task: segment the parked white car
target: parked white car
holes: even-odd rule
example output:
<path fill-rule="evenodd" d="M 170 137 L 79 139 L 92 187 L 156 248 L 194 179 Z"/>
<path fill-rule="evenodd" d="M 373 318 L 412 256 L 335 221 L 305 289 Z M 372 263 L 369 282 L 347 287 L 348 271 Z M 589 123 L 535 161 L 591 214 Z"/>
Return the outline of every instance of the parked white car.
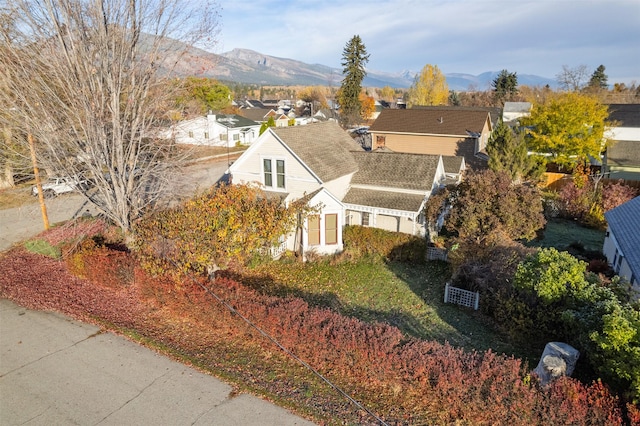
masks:
<path fill-rule="evenodd" d="M 57 178 L 52 178 L 42 184 L 43 195 L 47 198 L 51 198 L 66 193 L 76 191 L 82 186 L 87 184 L 86 181 L 71 177 L 55 177 Z M 37 196 L 39 192 L 37 186 L 33 186 L 32 191 L 33 196 Z"/>

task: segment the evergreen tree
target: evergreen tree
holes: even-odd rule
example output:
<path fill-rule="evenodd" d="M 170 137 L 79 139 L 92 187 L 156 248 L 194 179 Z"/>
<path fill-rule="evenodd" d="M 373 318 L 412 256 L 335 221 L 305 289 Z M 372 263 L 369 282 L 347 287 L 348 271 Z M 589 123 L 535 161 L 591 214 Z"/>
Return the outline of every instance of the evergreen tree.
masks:
<path fill-rule="evenodd" d="M 511 73 L 504 68 L 492 82 L 492 85 L 494 92 L 495 97 L 502 103 L 508 100 L 512 99 L 512 97 L 518 93 L 517 85 L 518 85 L 517 79 L 517 75 L 515 72 Z"/>
<path fill-rule="evenodd" d="M 536 179 L 540 177 L 542 170 L 534 158 L 529 156 L 523 134 L 517 133 L 507 125 L 500 121 L 493 133 L 487 145 L 487 153 L 489 156 L 489 160 L 488 164 L 490 169 L 496 172 L 504 172 L 508 173 L 513 181 L 518 182 L 529 179 Z"/>
<path fill-rule="evenodd" d="M 369 55 L 359 35 L 354 35 L 344 48 L 342 57 L 343 75 L 343 80 L 338 95 L 338 100 L 340 107 L 341 115 L 340 120 L 343 127 L 347 127 L 355 123 L 360 120 L 361 112 L 361 106 L 359 97 L 362 87 L 362 82 L 366 74 L 365 66 L 369 59 Z"/>
<path fill-rule="evenodd" d="M 593 73 L 591 77 L 588 85 L 590 88 L 603 89 L 608 89 L 608 84 L 607 82 L 608 78 L 605 72 L 605 65 L 600 65 Z"/>

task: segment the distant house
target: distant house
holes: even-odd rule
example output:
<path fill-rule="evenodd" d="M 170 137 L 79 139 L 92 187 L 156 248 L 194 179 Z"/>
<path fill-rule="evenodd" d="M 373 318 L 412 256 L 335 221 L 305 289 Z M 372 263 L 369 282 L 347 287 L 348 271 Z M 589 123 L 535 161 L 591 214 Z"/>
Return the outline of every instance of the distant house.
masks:
<path fill-rule="evenodd" d="M 519 121 L 522 117 L 526 117 L 530 116 L 532 105 L 530 102 L 505 102 L 504 105 L 502 115 L 502 119 L 504 123 L 510 126 L 515 126 L 519 125 Z"/>
<path fill-rule="evenodd" d="M 605 174 L 612 179 L 620 179 L 640 181 L 640 104 L 611 104 L 609 107 L 609 120 L 615 122 L 615 125 L 607 130 L 607 137 L 612 140 L 606 151 L 603 162 Z"/>
<path fill-rule="evenodd" d="M 259 136 L 260 124 L 254 121 L 238 115 L 232 114 L 208 114 L 207 116 L 185 121 L 179 123 L 172 129 L 163 135 L 167 138 L 174 138 L 177 143 L 185 144 L 219 146 L 233 146 L 237 144 L 249 145 Z"/>
<path fill-rule="evenodd" d="M 617 274 L 630 282 L 637 294 L 640 294 L 640 196 L 631 200 L 605 213 L 605 218 L 608 225 L 605 239 L 603 247 L 603 251 L 609 263 Z"/>
<path fill-rule="evenodd" d="M 276 126 L 277 127 L 284 127 L 289 125 L 290 117 L 283 113 L 269 108 L 250 108 L 248 109 L 243 109 L 239 111 L 239 115 L 257 122 L 262 123 L 266 122 L 272 117 Z"/>
<path fill-rule="evenodd" d="M 486 167 L 487 158 L 485 148 L 493 128 L 492 116 L 487 109 L 444 107 L 433 108 L 383 109 L 378 117 L 369 129 L 372 137 L 372 149 L 385 147 L 395 152 L 400 152 L 450 156 L 463 156 L 466 165 L 472 168 L 481 168 Z"/>
<path fill-rule="evenodd" d="M 345 224 L 357 224 L 417 235 L 425 235 L 425 221 L 422 212 L 424 204 L 434 189 L 445 183 L 447 177 L 442 156 L 401 153 L 379 153 L 365 152 L 334 120 L 310 125 L 267 129 L 258 139 L 230 168 L 233 183 L 258 183 L 270 194 L 276 194 L 286 203 L 296 200 L 303 200 L 310 206 L 317 206 L 320 211 L 305 219 L 299 231 L 286 237 L 283 242 L 287 249 L 305 252 L 312 251 L 324 254 L 335 253 L 343 250 L 342 231 Z"/>

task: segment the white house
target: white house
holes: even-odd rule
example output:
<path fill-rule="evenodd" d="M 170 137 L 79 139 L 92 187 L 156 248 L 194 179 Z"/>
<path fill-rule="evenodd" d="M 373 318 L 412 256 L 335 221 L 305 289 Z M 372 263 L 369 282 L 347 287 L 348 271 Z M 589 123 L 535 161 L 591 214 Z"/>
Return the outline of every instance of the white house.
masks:
<path fill-rule="evenodd" d="M 637 295 L 640 295 L 640 196 L 639 196 L 605 213 L 605 218 L 608 224 L 605 239 L 603 246 L 603 251 L 609 263 L 613 268 L 616 274 L 624 278 L 630 282 Z"/>
<path fill-rule="evenodd" d="M 198 145 L 221 146 L 235 146 L 236 144 L 249 145 L 259 136 L 260 124 L 254 121 L 238 115 L 232 114 L 209 114 L 205 117 L 199 117 L 194 119 L 182 121 L 176 125 L 169 131 L 164 134 L 164 138 L 175 138 L 176 143 Z"/>
<path fill-rule="evenodd" d="M 306 218 L 300 230 L 287 237 L 284 242 L 288 250 L 314 251 L 324 255 L 343 251 L 342 230 L 344 225 L 355 224 L 370 226 L 417 235 L 425 235 L 424 217 L 421 213 L 425 202 L 433 189 L 444 183 L 446 176 L 442 158 L 438 156 L 400 153 L 380 153 L 366 152 L 334 121 L 299 126 L 267 129 L 230 168 L 233 183 L 258 183 L 269 193 L 276 193 L 286 203 L 303 198 L 308 205 L 319 209 L 317 213 Z"/>

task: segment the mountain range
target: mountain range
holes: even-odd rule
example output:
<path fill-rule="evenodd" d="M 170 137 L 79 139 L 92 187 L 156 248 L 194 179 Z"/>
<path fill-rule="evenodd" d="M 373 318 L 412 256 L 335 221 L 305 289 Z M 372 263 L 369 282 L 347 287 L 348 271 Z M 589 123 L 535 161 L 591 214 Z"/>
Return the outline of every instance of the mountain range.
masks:
<path fill-rule="evenodd" d="M 216 54 L 192 47 L 188 60 L 180 62 L 177 73 L 184 76 L 190 75 L 214 78 L 223 81 L 251 84 L 270 85 L 304 85 L 339 86 L 343 70 L 319 64 L 308 64 L 297 60 L 270 56 L 251 50 L 237 48 L 221 54 Z M 445 74 L 449 89 L 458 91 L 475 90 L 487 90 L 491 88 L 491 83 L 500 71 L 490 71 L 477 75 L 458 73 Z M 366 87 L 378 87 L 407 88 L 412 85 L 416 73 L 411 71 L 400 71 L 396 73 L 368 70 L 362 85 Z M 517 74 L 518 84 L 529 86 L 557 86 L 556 80 L 534 75 Z"/>

